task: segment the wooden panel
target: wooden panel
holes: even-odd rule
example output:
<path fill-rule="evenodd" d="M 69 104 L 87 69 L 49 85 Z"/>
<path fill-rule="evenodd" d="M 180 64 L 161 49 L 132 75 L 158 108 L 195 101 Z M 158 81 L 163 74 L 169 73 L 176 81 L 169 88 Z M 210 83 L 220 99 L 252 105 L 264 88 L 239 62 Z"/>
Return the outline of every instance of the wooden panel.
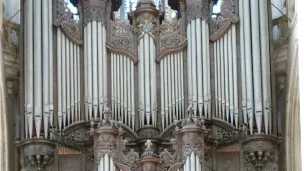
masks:
<path fill-rule="evenodd" d="M 60 156 L 59 159 L 59 171 L 82 171 L 82 160 L 80 155 L 76 155 L 74 156 Z"/>
<path fill-rule="evenodd" d="M 237 153 L 217 153 L 217 171 L 240 171 L 239 166 L 239 154 Z"/>

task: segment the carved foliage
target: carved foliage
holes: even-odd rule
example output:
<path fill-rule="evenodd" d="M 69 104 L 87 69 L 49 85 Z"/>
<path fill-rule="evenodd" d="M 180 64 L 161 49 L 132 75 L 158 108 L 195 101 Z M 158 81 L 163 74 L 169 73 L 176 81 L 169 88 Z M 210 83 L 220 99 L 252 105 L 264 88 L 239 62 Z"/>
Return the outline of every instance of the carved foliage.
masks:
<path fill-rule="evenodd" d="M 136 30 L 135 28 L 135 33 L 136 33 L 139 39 L 140 39 L 145 35 L 143 34 L 148 34 L 153 38 L 155 38 L 156 26 L 156 20 L 155 16 L 154 16 L 150 13 L 144 13 L 142 14 L 136 18 L 137 26 Z"/>
<path fill-rule="evenodd" d="M 45 155 L 34 155 L 26 157 L 22 160 L 21 161 L 22 171 L 38 171 L 43 170 L 48 166 L 49 166 L 53 163 L 54 159 L 54 157 L 53 156 Z"/>
<path fill-rule="evenodd" d="M 126 50 L 130 52 L 134 52 L 133 37 L 133 27 L 128 23 L 124 20 L 117 20 L 119 21 L 111 22 L 111 40 L 110 44 L 116 48 L 122 49 Z"/>
<path fill-rule="evenodd" d="M 159 157 L 162 161 L 162 163 L 160 167 L 161 169 L 159 170 L 164 170 L 164 171 L 169 169 L 174 163 L 174 158 L 172 154 L 171 156 L 171 153 L 166 149 L 164 149 L 164 151 L 160 153 Z"/>
<path fill-rule="evenodd" d="M 57 3 L 57 16 L 55 20 L 54 19 L 54 23 L 57 27 L 61 26 L 71 37 L 72 38 L 80 39 L 79 25 L 78 22 L 72 19 L 73 14 L 67 6 L 67 3 L 63 0 L 58 0 Z"/>
<path fill-rule="evenodd" d="M 173 21 L 164 20 L 160 27 L 160 40 L 161 46 L 160 44 L 161 49 L 161 52 L 169 48 L 177 47 L 177 46 L 181 45 L 184 41 L 183 39 L 182 41 L 182 36 L 181 29 L 180 20 L 171 20 Z"/>

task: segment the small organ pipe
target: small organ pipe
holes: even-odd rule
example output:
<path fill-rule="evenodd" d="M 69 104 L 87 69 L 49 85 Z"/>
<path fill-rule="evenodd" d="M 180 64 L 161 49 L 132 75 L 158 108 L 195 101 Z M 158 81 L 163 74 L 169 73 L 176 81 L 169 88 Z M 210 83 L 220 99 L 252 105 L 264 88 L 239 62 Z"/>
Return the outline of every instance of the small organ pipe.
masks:
<path fill-rule="evenodd" d="M 108 170 L 109 168 L 109 157 L 107 153 L 106 153 L 104 157 L 105 159 L 104 160 L 104 164 L 105 170 Z"/>
<path fill-rule="evenodd" d="M 98 46 L 97 45 L 98 41 L 97 40 L 98 35 L 97 34 L 97 23 L 96 21 L 92 21 L 92 67 L 93 73 L 92 77 L 93 89 L 93 113 L 94 119 L 97 119 L 98 109 L 98 78 L 97 74 L 98 63 L 97 59 L 98 55 L 97 50 Z"/>
<path fill-rule="evenodd" d="M 222 80 L 221 63 L 221 55 L 220 51 L 221 47 L 220 40 L 219 40 L 216 42 L 217 46 L 217 70 L 218 76 L 217 80 L 218 88 L 218 117 L 222 119 L 223 119 L 222 114 L 222 92 L 221 90 L 222 86 L 221 82 L 222 84 Z"/>
<path fill-rule="evenodd" d="M 233 68 L 233 84 L 234 100 L 233 98 L 234 104 L 234 115 L 235 125 L 237 129 L 238 127 L 238 106 L 238 88 L 237 69 L 237 50 L 236 33 L 236 25 L 232 25 L 232 48 Z"/>
<path fill-rule="evenodd" d="M 257 126 L 258 134 L 261 134 L 262 120 L 262 106 L 261 77 L 261 71 L 260 66 L 261 62 L 260 49 L 261 51 L 260 44 L 260 37 L 259 32 L 260 34 L 259 25 L 259 2 L 257 1 L 250 1 L 251 13 L 251 23 L 252 43 L 252 51 L 253 71 L 253 75 L 254 95 L 254 110 L 256 122 Z"/>
<path fill-rule="evenodd" d="M 98 171 L 104 171 L 104 157 L 100 159 L 102 160 L 99 161 L 99 166 Z"/>
<path fill-rule="evenodd" d="M 71 41 L 70 43 L 70 49 L 71 53 L 70 62 L 71 64 L 70 69 L 71 81 L 70 83 L 71 87 L 70 85 L 71 91 L 71 99 L 70 103 L 71 107 L 71 123 L 75 122 L 74 121 L 74 115 L 75 107 L 74 109 L 75 105 L 74 107 L 75 102 L 74 97 L 75 97 L 74 90 L 75 84 L 74 80 L 75 82 L 75 76 L 74 78 L 75 71 L 74 73 L 75 69 L 74 66 L 75 56 L 76 54 L 74 49 L 74 45 Z"/>
<path fill-rule="evenodd" d="M 65 46 L 67 41 L 65 37 L 64 38 L 64 34 L 62 34 L 62 40 L 63 40 L 61 45 L 62 45 L 63 49 L 62 47 L 62 56 L 61 61 L 62 59 L 62 66 L 61 64 L 62 68 L 62 96 L 63 112 L 63 128 L 67 127 L 66 126 L 66 115 L 67 111 L 65 110 L 67 110 L 66 99 L 66 56 L 67 58 L 66 54 L 66 50 Z"/>
<path fill-rule="evenodd" d="M 153 38 L 150 37 L 149 39 L 150 41 L 150 57 L 151 81 L 150 80 L 151 88 L 151 99 L 152 117 L 152 124 L 155 128 L 156 127 L 157 111 L 157 99 L 156 94 L 157 96 L 156 83 L 156 71 L 155 54 L 155 46 Z"/>
<path fill-rule="evenodd" d="M 194 171 L 201 171 L 201 165 L 198 157 L 195 155 L 195 158 L 196 162 L 195 160 L 196 166 L 196 170 Z"/>
<path fill-rule="evenodd" d="M 202 38 L 200 37 L 204 37 L 204 33 L 201 32 L 203 24 L 202 26 L 201 22 L 205 22 L 200 19 L 201 18 L 196 18 L 195 20 L 196 24 L 196 30 L 197 36 L 198 38 L 196 43 L 198 47 L 197 50 L 197 68 L 198 90 L 198 105 L 200 117 L 202 117 L 203 113 L 204 99 L 204 94 L 203 90 L 204 90 L 203 86 L 203 82 L 205 83 L 205 81 L 203 81 L 203 71 L 201 70 L 205 67 L 202 67 L 202 63 L 205 65 L 204 62 L 202 62 L 202 48 L 199 47 L 204 47 L 204 39 L 200 39 Z M 203 59 L 204 57 L 204 53 L 205 51 L 203 49 Z M 202 45 L 202 40 L 203 40 L 203 44 Z"/>
<path fill-rule="evenodd" d="M 251 37 L 249 36 L 243 39 L 246 41 L 244 42 L 245 46 L 245 50 L 246 72 L 246 85 L 247 103 L 247 112 L 249 123 L 250 133 L 253 134 L 253 89 L 252 70 L 251 48 Z M 244 9 L 244 17 L 243 22 L 244 20 L 244 35 L 251 35 L 250 28 L 250 7 L 249 0 L 245 0 L 243 1 Z"/>
<path fill-rule="evenodd" d="M 67 82 L 66 87 L 67 93 L 66 97 L 67 101 L 66 103 L 67 109 L 67 125 L 71 124 L 70 123 L 70 117 L 71 119 L 70 115 L 71 111 L 70 106 L 70 84 L 71 86 L 70 81 L 70 56 L 71 58 L 70 49 L 70 42 L 67 38 L 66 45 L 66 67 L 65 65 L 66 69 L 66 84 Z"/>
<path fill-rule="evenodd" d="M 225 106 L 226 108 L 225 109 L 226 113 L 225 118 L 227 122 L 229 119 L 229 112 L 230 114 L 229 109 L 229 70 L 228 65 L 229 67 L 228 58 L 228 36 L 229 35 L 225 34 L 224 39 L 224 71 L 225 69 L 224 77 L 225 83 L 224 81 L 225 89 L 225 103 L 226 101 Z"/>
<path fill-rule="evenodd" d="M 165 93 L 164 91 L 165 95 L 164 94 L 165 102 L 165 120 L 166 122 L 165 121 L 166 128 L 169 124 L 169 93 L 168 95 L 169 91 L 168 78 L 168 56 L 167 56 L 163 59 L 164 61 L 164 87 Z"/>
<path fill-rule="evenodd" d="M 190 159 L 190 164 L 191 162 L 190 167 L 191 169 L 189 170 L 194 171 L 196 171 L 196 163 L 195 165 L 196 158 L 194 153 L 193 151 L 189 157 Z"/>
<path fill-rule="evenodd" d="M 162 126 L 162 130 L 166 129 L 165 128 L 165 92 L 166 92 L 164 88 L 165 88 L 164 79 L 164 60 L 163 60 L 161 61 L 160 62 L 160 68 L 161 72 L 160 70 L 161 84 L 161 112 Z"/>
<path fill-rule="evenodd" d="M 218 59 L 217 49 L 218 47 L 217 46 L 218 42 L 216 42 L 218 41 L 214 42 L 214 69 L 215 73 L 214 71 L 215 88 L 215 115 L 218 119 L 218 81 L 217 83 L 218 79 L 217 81 L 218 77 L 218 73 L 217 66 L 218 61 L 217 57 Z"/>
<path fill-rule="evenodd" d="M 225 74 L 224 65 L 224 39 L 222 39 L 224 38 L 220 39 L 220 48 L 221 46 L 220 50 L 221 58 L 220 57 L 221 63 L 221 67 L 220 65 L 221 71 L 221 80 L 220 78 L 221 84 L 220 83 L 221 87 L 221 111 L 222 119 L 225 120 L 225 77 L 224 72 Z"/>
<path fill-rule="evenodd" d="M 49 28 L 48 21 L 48 2 L 46 1 L 42 1 L 42 48 L 42 52 L 43 64 L 42 62 L 43 70 L 43 92 L 43 119 L 44 133 L 44 137 L 47 138 L 48 136 L 48 127 L 50 115 L 49 106 L 49 74 L 50 76 L 49 69 L 49 45 L 48 26 Z"/>
<path fill-rule="evenodd" d="M 86 27 L 84 27 L 84 79 L 87 84 L 88 82 L 88 28 Z M 89 120 L 88 107 L 88 86 L 84 86 L 85 91 L 84 94 L 85 98 L 84 96 L 85 112 L 85 120 L 87 121 Z"/>
<path fill-rule="evenodd" d="M 128 86 L 127 95 L 127 103 L 128 119 L 128 124 L 131 129 L 133 129 L 131 123 L 132 125 L 133 119 L 132 121 L 131 106 L 132 102 L 131 95 L 131 73 L 132 75 L 131 71 L 131 67 L 132 63 L 131 60 L 130 60 L 126 57 L 125 57 L 127 61 L 127 81 L 126 85 Z"/>
<path fill-rule="evenodd" d="M 139 92 L 140 90 L 139 97 L 139 114 L 141 119 L 140 126 L 143 127 L 144 125 L 144 113 L 145 109 L 144 107 L 145 101 L 145 97 L 144 92 L 145 94 L 144 79 L 144 46 L 144 41 L 145 40 L 141 39 L 139 45 L 139 69 L 138 73 L 139 85 Z"/>
<path fill-rule="evenodd" d="M 192 21 L 191 22 L 191 38 L 192 36 L 191 43 L 191 48 L 192 72 L 192 86 L 193 104 L 194 114 L 197 115 L 197 79 L 196 77 L 197 73 L 196 66 L 197 62 L 196 53 L 196 40 L 195 38 L 197 37 L 195 31 L 195 29 L 196 25 L 194 20 Z"/>
<path fill-rule="evenodd" d="M 62 38 L 63 40 L 62 34 L 59 27 L 58 29 L 57 27 L 57 71 L 58 89 L 57 87 L 58 95 L 58 123 L 59 131 L 63 130 L 62 129 L 62 64 L 61 60 L 63 56 L 62 53 L 62 48 L 61 50 L 62 44 Z"/>
<path fill-rule="evenodd" d="M 41 41 L 41 24 L 42 26 L 41 19 L 41 1 L 39 0 L 34 0 L 34 30 L 35 34 L 34 39 L 34 100 L 35 108 L 34 112 L 35 118 L 36 134 L 37 138 L 40 138 L 40 134 L 42 117 L 42 92 L 43 94 L 42 87 L 42 69 L 41 62 L 42 64 L 41 58 L 42 54 L 41 47 L 42 42 Z"/>
<path fill-rule="evenodd" d="M 53 126 L 54 119 L 53 116 L 54 109 L 53 104 L 53 86 L 54 88 L 53 81 L 53 16 L 52 18 L 53 10 L 52 1 L 48 1 L 48 38 L 49 42 L 48 46 L 49 58 L 49 94 L 49 99 L 50 107 L 49 105 L 50 111 L 50 125 Z"/>
<path fill-rule="evenodd" d="M 185 118 L 184 103 L 185 105 L 184 100 L 184 64 L 183 66 L 184 62 L 184 59 L 183 52 L 181 52 L 180 64 L 181 72 L 180 77 L 182 81 L 181 87 L 182 91 L 182 95 L 181 108 L 183 109 L 181 109 L 183 117 L 183 119 Z"/>
<path fill-rule="evenodd" d="M 135 130 L 135 100 L 134 95 L 135 91 L 134 86 L 134 65 L 130 60 L 131 64 L 131 94 L 132 106 L 131 110 L 132 116 L 132 129 Z"/>
<path fill-rule="evenodd" d="M 188 105 L 192 105 L 192 96 L 193 98 L 192 91 L 192 70 L 190 69 L 192 69 L 191 65 L 192 67 L 191 49 L 192 45 L 191 30 L 191 25 L 189 22 L 187 25 L 187 35 L 188 41 L 187 58 L 187 69 L 188 75 L 187 73 L 188 79 Z"/>
<path fill-rule="evenodd" d="M 207 96 L 208 95 L 207 88 L 207 64 L 207 48 L 206 35 L 206 27 L 205 25 L 206 23 L 204 19 L 202 22 L 202 37 L 203 45 L 202 43 L 203 54 L 202 59 L 203 57 L 203 80 L 199 80 L 199 81 L 204 83 L 203 87 L 202 88 L 203 92 L 204 108 L 204 115 L 206 118 L 207 114 L 207 105 L 208 101 Z"/>
<path fill-rule="evenodd" d="M 240 54 L 241 68 L 242 92 L 246 92 L 246 64 L 245 55 L 244 38 L 244 13 L 243 9 L 244 9 L 243 5 L 243 1 L 239 1 L 239 9 L 240 25 Z M 246 124 L 247 124 L 247 98 L 246 94 L 248 93 L 242 93 L 242 105 L 243 119 L 245 120 L 241 121 Z"/>
<path fill-rule="evenodd" d="M 108 94 L 107 96 L 108 90 L 107 82 L 108 74 L 107 67 L 105 66 L 108 66 L 107 62 L 107 58 L 106 41 L 106 31 L 105 26 L 102 26 L 102 38 L 103 36 L 102 43 L 103 60 L 103 79 L 107 81 L 106 82 L 103 86 L 103 91 L 104 95 L 103 93 L 104 103 L 105 107 L 107 107 L 108 103 Z"/>
<path fill-rule="evenodd" d="M 272 126 L 271 107 L 271 100 L 270 75 L 270 69 L 269 54 L 268 25 L 267 2 L 259 0 L 259 6 L 260 16 L 264 16 L 260 18 L 260 23 L 261 43 L 261 50 L 262 68 L 261 66 L 262 72 L 262 79 L 263 99 L 263 105 L 264 109 L 263 110 L 264 115 L 265 133 L 270 135 Z"/>
<path fill-rule="evenodd" d="M 168 58 L 167 63 L 168 61 L 167 65 L 168 69 L 167 75 L 168 73 L 167 77 L 168 81 L 168 100 L 169 112 L 168 116 L 169 114 L 169 116 L 168 124 L 169 126 L 172 121 L 172 112 L 173 114 L 172 109 L 172 84 L 171 77 L 172 79 L 171 75 L 172 71 L 171 70 L 171 56 L 173 55 L 169 55 Z"/>
<path fill-rule="evenodd" d="M 146 58 L 144 58 L 145 65 L 145 74 L 144 79 L 145 77 L 145 109 L 146 107 L 145 113 L 146 117 L 147 125 L 150 125 L 151 107 L 150 102 L 151 98 L 150 100 L 150 71 L 149 62 L 149 58 L 146 57 L 149 57 L 149 36 L 150 35 L 146 34 L 144 36 L 144 53 Z"/>
<path fill-rule="evenodd" d="M 207 102 L 208 113 L 208 117 L 211 118 L 211 94 L 210 81 L 211 83 L 210 65 L 211 65 L 210 60 L 209 43 L 209 27 L 207 22 L 205 20 L 206 33 L 206 37 L 205 37 L 207 45 L 207 98 L 208 98 L 207 100 L 208 104 Z"/>
<path fill-rule="evenodd" d="M 98 43 L 97 41 L 98 47 L 97 57 L 98 63 L 97 61 L 98 65 L 98 98 L 99 110 L 100 118 L 102 118 L 102 112 L 104 100 L 103 98 L 104 92 L 103 87 L 104 83 L 103 81 L 105 80 L 103 76 L 103 66 L 104 68 L 103 61 L 103 47 L 102 49 L 103 43 L 102 30 L 102 26 L 101 22 L 98 22 L 97 25 L 97 35 Z M 113 54 L 111 54 L 111 60 L 112 58 L 111 66 L 111 70 L 113 70 Z M 112 99 L 112 111 L 114 114 L 114 99 Z M 114 97 L 114 87 L 112 87 L 112 97 Z M 113 73 L 114 73 L 113 71 L 111 76 L 112 78 L 112 82 L 114 81 L 113 78 Z M 113 83 L 112 84 L 113 86 Z"/>
<path fill-rule="evenodd" d="M 93 69 L 92 62 L 92 50 L 89 48 L 92 47 L 92 24 L 90 21 L 87 26 L 88 36 L 87 40 L 88 54 L 87 56 L 88 60 L 88 80 L 87 84 L 88 88 L 88 111 L 89 116 L 88 119 L 91 120 L 92 120 L 92 88 L 92 67 Z M 95 36 L 94 34 L 93 36 Z"/>
<path fill-rule="evenodd" d="M 228 72 L 229 78 L 229 101 L 230 117 L 230 122 L 233 126 L 234 120 L 234 113 L 233 92 L 233 74 L 232 57 L 233 59 L 232 52 L 232 35 L 231 28 L 228 32 L 228 66 L 229 74 Z"/>

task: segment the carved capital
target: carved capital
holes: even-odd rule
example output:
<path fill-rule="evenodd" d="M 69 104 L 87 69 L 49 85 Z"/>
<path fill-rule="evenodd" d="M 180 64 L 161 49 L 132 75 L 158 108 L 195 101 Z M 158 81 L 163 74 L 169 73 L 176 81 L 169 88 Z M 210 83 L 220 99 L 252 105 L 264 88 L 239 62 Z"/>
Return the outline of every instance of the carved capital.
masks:
<path fill-rule="evenodd" d="M 200 18 L 204 20 L 208 20 L 210 18 L 210 14 L 209 1 L 207 0 L 186 0 L 186 13 L 188 22 L 192 22 L 190 21 L 193 20 L 197 18 Z"/>
<path fill-rule="evenodd" d="M 249 136 L 242 142 L 245 161 L 245 169 L 248 170 L 258 170 L 277 171 L 278 169 L 278 165 L 277 163 L 278 159 L 278 155 L 277 146 L 280 142 L 280 139 L 276 137 L 269 135 L 256 135 L 252 136 Z"/>
<path fill-rule="evenodd" d="M 102 25 L 106 24 L 107 21 L 110 20 L 111 6 L 112 6 L 111 2 L 104 0 L 83 0 L 83 24 L 86 25 L 91 21 L 95 21 L 103 23 L 102 24 Z"/>

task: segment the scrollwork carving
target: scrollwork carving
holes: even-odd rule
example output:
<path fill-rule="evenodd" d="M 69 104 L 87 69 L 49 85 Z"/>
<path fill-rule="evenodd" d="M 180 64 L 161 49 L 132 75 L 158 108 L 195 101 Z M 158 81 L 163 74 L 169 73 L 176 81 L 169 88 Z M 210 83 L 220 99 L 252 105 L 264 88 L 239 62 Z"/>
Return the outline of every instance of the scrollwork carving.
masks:
<path fill-rule="evenodd" d="M 82 42 L 80 38 L 79 24 L 76 20 L 72 19 L 73 14 L 69 8 L 67 7 L 67 3 L 63 0 L 58 0 L 57 3 L 57 15 L 54 21 L 54 25 L 58 27 L 60 26 L 64 31 L 65 34 L 75 43 L 79 45 L 80 44 L 82 44 Z"/>
<path fill-rule="evenodd" d="M 160 48 L 161 52 L 169 48 L 173 48 L 178 46 L 182 44 L 185 40 L 182 40 L 182 37 L 180 20 L 173 20 L 171 21 L 167 20 L 163 21 L 163 22 L 160 27 L 160 40 L 161 46 L 160 44 L 161 50 Z"/>
<path fill-rule="evenodd" d="M 110 44 L 114 47 L 119 49 L 123 49 L 128 51 L 130 52 L 134 52 L 134 48 L 133 33 L 133 27 L 125 20 L 119 20 L 111 22 L 111 39 L 109 43 Z"/>

